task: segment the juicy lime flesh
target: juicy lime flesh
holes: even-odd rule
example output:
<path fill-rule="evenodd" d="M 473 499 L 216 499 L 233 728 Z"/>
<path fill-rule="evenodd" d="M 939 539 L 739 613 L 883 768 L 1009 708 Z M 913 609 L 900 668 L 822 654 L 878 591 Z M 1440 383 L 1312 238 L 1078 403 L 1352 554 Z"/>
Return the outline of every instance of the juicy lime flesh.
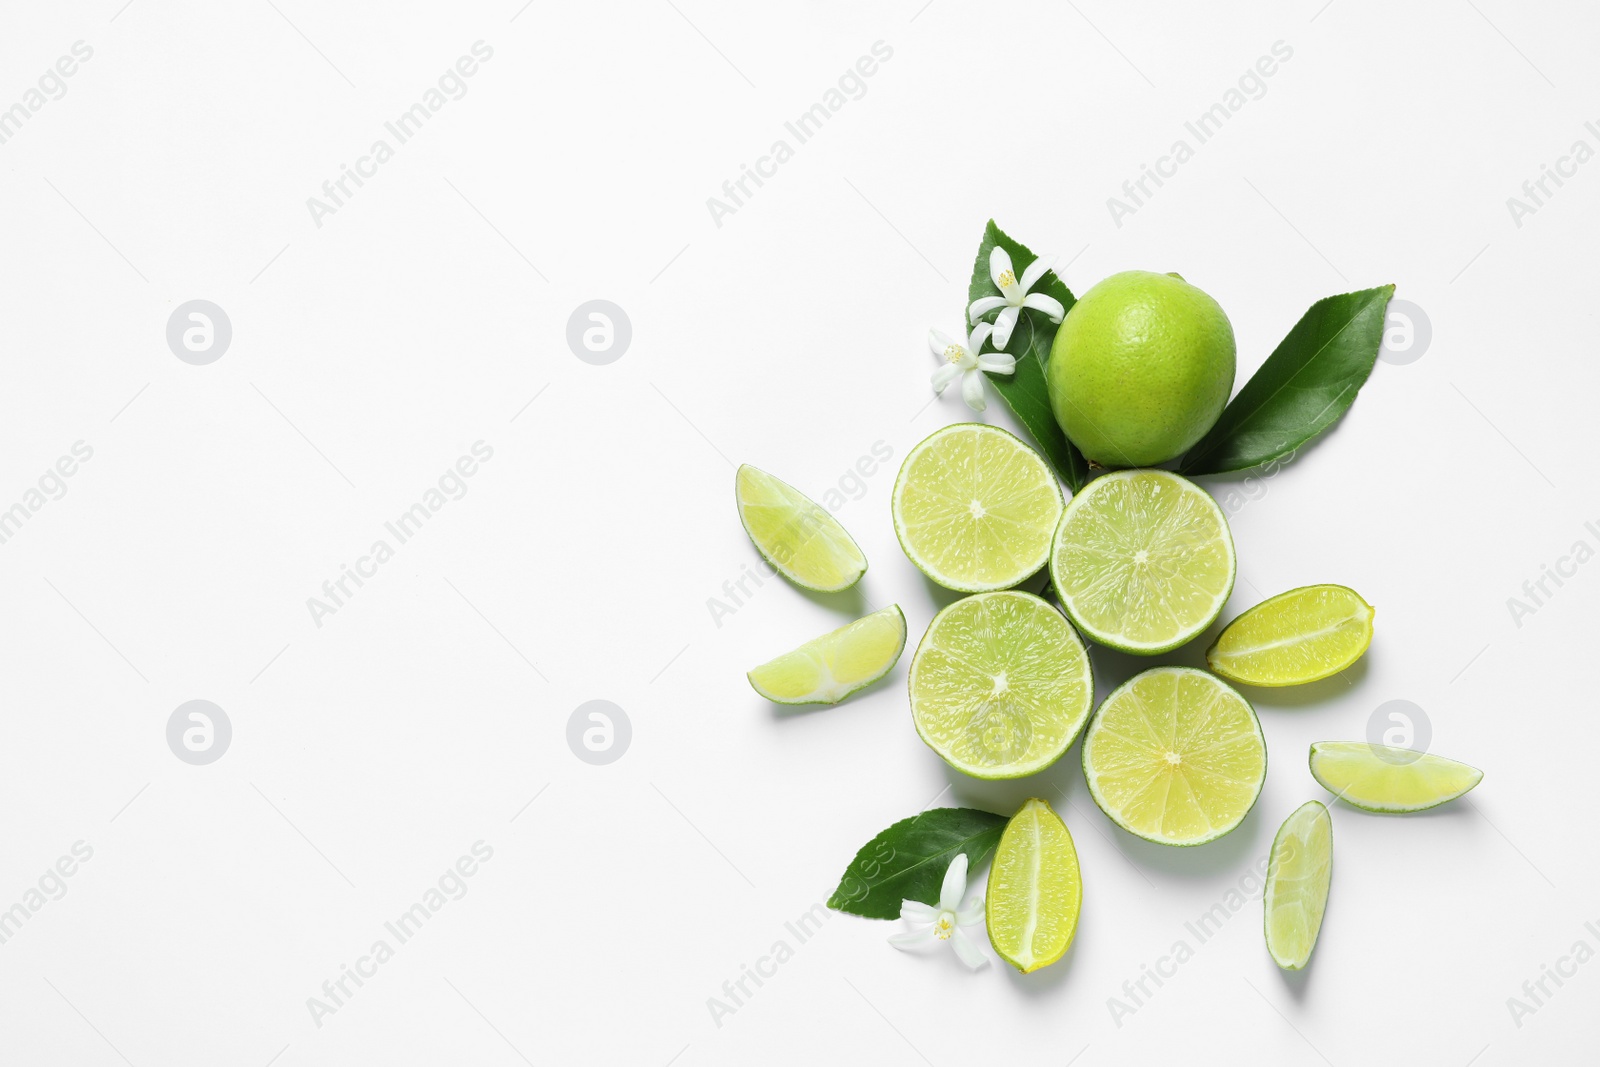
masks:
<path fill-rule="evenodd" d="M 1374 609 L 1353 590 L 1340 585 L 1315 585 L 1292 590 L 1264 601 L 1237 617 L 1221 634 L 1206 655 L 1210 669 L 1234 682 L 1267 687 L 1296 685 L 1323 679 L 1352 665 L 1366 650 L 1372 641 Z"/>
<path fill-rule="evenodd" d="M 1360 742 L 1321 742 L 1311 745 L 1310 767 L 1313 777 L 1326 788 L 1357 807 L 1380 812 L 1400 813 L 1424 810 L 1450 801 L 1473 789 L 1483 777 L 1481 770 L 1456 761 L 1411 750 Z"/>
<path fill-rule="evenodd" d="M 1037 453 L 1007 432 L 981 424 L 966 423 L 943 428 L 921 443 L 908 455 L 897 480 L 892 504 L 895 529 L 910 560 L 935 582 L 967 593 L 1010 588 L 1038 571 L 1048 559 L 1051 538 L 1063 506 L 1062 493 L 1051 470 Z"/>
<path fill-rule="evenodd" d="M 1198 442 L 1218 419 L 1230 395 L 1235 373 L 1235 338 L 1226 314 L 1211 296 L 1173 275 L 1131 270 L 1113 275 L 1091 287 L 1071 308 L 1055 338 L 1046 371 L 1049 397 L 1057 423 L 1086 456 L 1104 466 L 1127 467 L 1153 466 L 1176 458 Z"/>
<path fill-rule="evenodd" d="M 1072 942 L 1081 906 L 1082 886 L 1076 850 L 1069 830 L 1047 802 L 1037 798 L 1028 800 L 1007 825 L 993 857 L 986 893 L 986 920 L 991 944 L 999 955 L 1026 974 L 1060 960 Z"/>
<path fill-rule="evenodd" d="M 845 589 L 857 582 L 867 568 L 865 557 L 851 537 L 831 514 L 782 480 L 749 465 L 741 465 L 736 474 L 736 493 L 741 522 L 762 555 L 790 580 L 808 588 L 829 592 Z"/>
<path fill-rule="evenodd" d="M 1157 667 L 1137 675 L 1107 697 L 1086 733 L 1083 753 L 1086 778 L 1095 800 L 1114 822 L 1138 836 L 1164 844 L 1183 845 L 1203 843 L 1229 832 L 1243 820 L 1260 793 L 1265 777 L 1266 749 L 1255 713 L 1247 701 L 1225 683 L 1204 672 L 1187 668 Z"/>
<path fill-rule="evenodd" d="M 1064 607 L 1083 632 L 1093 640 L 1133 653 L 1150 654 L 1170 650 L 1199 634 L 1217 617 L 1231 592 L 1236 570 L 1234 548 L 1225 517 L 1209 495 L 1189 480 L 1158 469 L 1110 473 L 1091 482 L 1070 500 L 1063 514 L 1051 557 L 1051 576 Z"/>
<path fill-rule="evenodd" d="M 905 643 L 906 629 L 903 613 L 895 604 L 815 639 L 750 671 L 747 676 L 757 692 L 775 702 L 790 704 L 813 703 L 834 704 L 885 675 L 899 659 Z"/>
<path fill-rule="evenodd" d="M 1331 877 L 1332 855 L 1332 822 L 1325 805 L 1311 800 L 1297 809 L 1283 823 L 1274 839 L 1268 867 L 1264 900 L 1266 941 L 1269 953 L 1280 967 L 1294 971 L 1303 968 L 1311 956 L 1325 913 Z"/>
<path fill-rule="evenodd" d="M 910 700 L 915 724 L 924 741 L 954 768 L 979 778 L 1013 778 L 1040 771 L 1060 757 L 1077 737 L 1092 707 L 1093 683 L 1087 650 L 1061 614 L 1041 599 L 1030 594 L 1008 591 L 973 595 L 948 605 L 935 616 L 914 656 L 909 672 Z"/>

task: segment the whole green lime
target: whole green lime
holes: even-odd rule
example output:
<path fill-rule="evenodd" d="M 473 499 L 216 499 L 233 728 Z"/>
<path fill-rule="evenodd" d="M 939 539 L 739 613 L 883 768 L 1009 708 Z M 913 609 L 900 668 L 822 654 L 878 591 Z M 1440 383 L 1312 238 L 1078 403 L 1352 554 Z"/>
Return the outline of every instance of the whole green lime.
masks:
<path fill-rule="evenodd" d="M 1198 442 L 1216 422 L 1231 393 L 1235 371 L 1235 339 L 1228 318 L 1214 299 L 1175 274 L 1129 271 L 1110 276 L 1092 287 L 1069 311 L 1054 340 L 1047 372 L 1048 392 L 1055 417 L 1070 440 L 1092 461 L 1110 467 L 1154 466 L 1177 457 Z"/>

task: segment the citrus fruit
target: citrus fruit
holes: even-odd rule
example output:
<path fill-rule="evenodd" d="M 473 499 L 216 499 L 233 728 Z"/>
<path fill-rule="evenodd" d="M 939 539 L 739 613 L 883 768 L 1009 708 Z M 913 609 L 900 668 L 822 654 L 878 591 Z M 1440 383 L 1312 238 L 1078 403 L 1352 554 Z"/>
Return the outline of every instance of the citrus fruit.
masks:
<path fill-rule="evenodd" d="M 906 629 L 903 613 L 895 604 L 817 638 L 748 672 L 746 676 L 759 695 L 779 704 L 836 704 L 885 675 L 897 662 L 905 645 Z"/>
<path fill-rule="evenodd" d="M 1113 822 L 1139 837 L 1167 845 L 1198 845 L 1213 840 L 1234 829 L 1254 805 L 1264 783 L 1267 749 L 1252 705 L 1226 683 L 1205 672 L 1183 667 L 1156 667 L 1137 675 L 1109 694 L 1087 729 L 1083 749 L 1084 772 L 1092 797 Z"/>
<path fill-rule="evenodd" d="M 1338 585 L 1317 585 L 1294 589 L 1271 598 L 1246 611 L 1227 626 L 1207 652 L 1207 663 L 1214 672 L 1234 682 L 1265 687 L 1282 687 L 1312 682 L 1332 675 L 1352 665 L 1366 650 L 1372 641 L 1374 609 L 1352 589 Z"/>
<path fill-rule="evenodd" d="M 1063 506 L 1062 492 L 1053 473 L 1039 454 L 1005 430 L 978 423 L 959 423 L 941 429 L 914 447 L 903 463 L 892 494 L 892 515 L 897 537 L 911 562 L 938 584 L 964 593 L 1011 588 L 1041 569 L 1049 554 L 1051 537 Z"/>
<path fill-rule="evenodd" d="M 1234 547 L 1225 517 L 1210 495 L 1186 478 L 1160 470 L 1118 471 L 1092 480 L 1067 503 L 1054 540 L 1050 568 L 1055 590 L 1068 615 L 1085 635 L 1096 642 L 1137 654 L 1153 654 L 1173 649 L 1203 632 L 1219 614 L 1232 591 L 1236 570 Z"/>
<path fill-rule="evenodd" d="M 1069 311 L 1055 337 L 1046 371 L 1048 394 L 1057 422 L 1085 456 L 1107 467 L 1152 466 L 1177 457 L 1199 441 L 1214 424 L 1228 401 L 1235 375 L 1235 339 L 1227 316 L 1212 297 L 1173 274 L 1130 271 L 1109 276 L 1088 290 Z"/>
<path fill-rule="evenodd" d="M 736 472 L 736 496 L 741 523 L 760 553 L 786 578 L 806 588 L 830 593 L 855 585 L 867 568 L 867 561 L 856 543 L 830 513 L 785 482 L 750 465 L 741 465 Z"/>
<path fill-rule="evenodd" d="M 966 597 L 947 606 L 935 616 L 917 649 L 908 672 L 911 709 L 919 736 L 952 767 L 981 779 L 1015 778 L 1034 773 L 1054 763 L 1075 740 L 1091 710 L 1094 690 L 1087 649 L 1062 615 L 1039 597 L 1020 592 L 1003 591 Z"/>
<path fill-rule="evenodd" d="M 1331 878 L 1332 852 L 1332 822 L 1325 805 L 1312 800 L 1296 809 L 1284 822 L 1274 838 L 1268 866 L 1264 899 L 1264 927 L 1268 952 L 1281 969 L 1300 970 L 1309 961 L 1324 917 Z"/>
<path fill-rule="evenodd" d="M 1408 749 L 1360 742 L 1318 742 L 1311 745 L 1309 761 L 1311 773 L 1318 783 L 1358 808 L 1381 813 L 1405 813 L 1429 809 L 1454 799 L 1473 789 L 1483 777 L 1483 771 L 1460 762 Z"/>
<path fill-rule="evenodd" d="M 998 955 L 1026 974 L 1059 961 L 1072 942 L 1081 908 L 1082 885 L 1075 845 L 1067 828 L 1045 799 L 1028 799 L 1006 826 L 993 857 L 986 890 L 986 922 L 990 941 Z"/>

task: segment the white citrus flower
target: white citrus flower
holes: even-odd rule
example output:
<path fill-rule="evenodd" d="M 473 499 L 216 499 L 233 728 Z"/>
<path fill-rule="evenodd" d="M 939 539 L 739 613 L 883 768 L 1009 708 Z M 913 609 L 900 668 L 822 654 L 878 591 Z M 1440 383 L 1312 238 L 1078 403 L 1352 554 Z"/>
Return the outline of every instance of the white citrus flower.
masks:
<path fill-rule="evenodd" d="M 957 377 L 962 377 L 962 395 L 969 407 L 982 413 L 987 406 L 983 385 L 983 371 L 1008 375 L 1014 372 L 1016 358 L 1003 352 L 980 353 L 984 342 L 991 335 L 993 328 L 990 323 L 978 323 L 964 343 L 953 339 L 936 328 L 929 330 L 929 344 L 934 355 L 946 361 L 932 376 L 932 384 L 936 394 L 941 395 Z"/>
<path fill-rule="evenodd" d="M 979 946 L 985 935 L 985 908 L 981 896 L 962 909 L 961 905 L 967 886 L 968 858 L 963 852 L 952 860 L 945 874 L 937 907 L 909 899 L 902 901 L 901 917 L 912 929 L 892 936 L 888 939 L 895 947 L 905 949 L 931 944 L 948 943 L 964 965 L 973 970 L 981 969 L 990 962 Z"/>
<path fill-rule="evenodd" d="M 1045 312 L 1053 322 L 1060 323 L 1066 312 L 1060 301 L 1044 293 L 1029 292 L 1051 267 L 1053 257 L 1038 256 L 1025 269 L 1020 279 L 1015 275 L 1011 259 L 1003 247 L 996 245 L 991 249 L 990 266 L 992 280 L 1002 295 L 978 298 L 968 308 L 968 320 L 975 321 L 996 308 L 1002 309 L 994 322 L 993 339 L 996 349 L 1005 350 L 1022 310 L 1026 307 Z"/>

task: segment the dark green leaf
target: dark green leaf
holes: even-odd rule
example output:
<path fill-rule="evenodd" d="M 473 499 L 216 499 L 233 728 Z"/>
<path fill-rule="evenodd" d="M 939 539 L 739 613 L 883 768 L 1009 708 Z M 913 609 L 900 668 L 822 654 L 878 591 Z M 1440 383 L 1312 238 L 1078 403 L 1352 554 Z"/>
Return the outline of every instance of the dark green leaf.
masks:
<path fill-rule="evenodd" d="M 970 872 L 977 871 L 993 852 L 1008 820 L 1002 816 L 971 808 L 942 808 L 929 810 L 896 823 L 884 830 L 858 852 L 829 900 L 827 907 L 870 918 L 898 919 L 903 898 L 936 905 L 947 866 L 956 855 L 966 853 Z"/>
<path fill-rule="evenodd" d="M 1043 454 L 1074 493 L 1089 479 L 1088 465 L 1081 454 L 1065 435 L 1054 417 L 1047 394 L 1044 370 L 1058 326 L 1045 313 L 1026 307 L 1022 312 L 1007 349 L 1018 359 L 1014 375 L 985 375 L 1035 441 Z M 979 247 L 969 288 L 968 304 L 982 297 L 1002 295 L 990 276 L 989 262 L 991 251 L 998 243 L 1010 256 L 1017 276 L 1037 257 L 1031 250 L 1006 235 L 990 219 Z M 1076 301 L 1073 294 L 1053 271 L 1047 272 L 1032 289 L 1056 298 L 1069 312 Z"/>
<path fill-rule="evenodd" d="M 1387 286 L 1325 298 L 1312 306 L 1229 404 L 1206 437 L 1183 457 L 1181 472 L 1196 475 L 1244 470 L 1286 455 L 1331 426 L 1348 409 L 1373 368 L 1382 341 L 1388 303 L 1395 286 Z"/>

